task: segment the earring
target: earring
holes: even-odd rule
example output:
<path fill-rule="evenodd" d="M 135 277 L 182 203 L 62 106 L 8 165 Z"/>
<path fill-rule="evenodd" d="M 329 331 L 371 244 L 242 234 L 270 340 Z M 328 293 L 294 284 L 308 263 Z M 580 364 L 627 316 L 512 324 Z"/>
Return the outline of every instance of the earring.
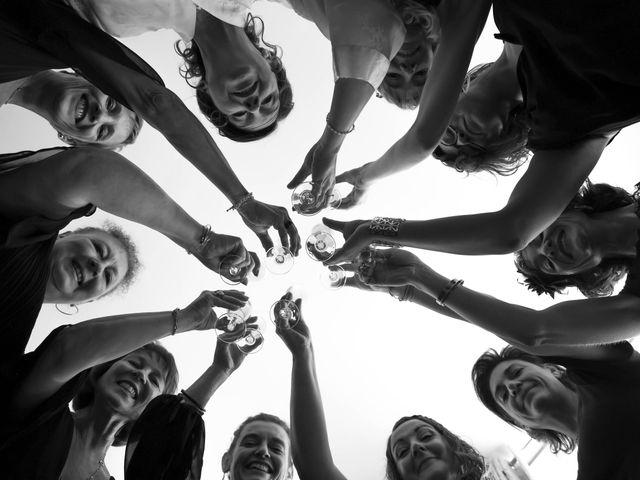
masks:
<path fill-rule="evenodd" d="M 60 313 L 65 315 L 70 316 L 77 314 L 79 311 L 79 307 L 75 304 L 63 304 L 61 305 L 56 303 L 55 306 L 56 310 Z"/>
<path fill-rule="evenodd" d="M 58 132 L 58 138 L 63 142 L 68 144 L 72 144 L 72 139 L 66 135 L 60 132 Z"/>

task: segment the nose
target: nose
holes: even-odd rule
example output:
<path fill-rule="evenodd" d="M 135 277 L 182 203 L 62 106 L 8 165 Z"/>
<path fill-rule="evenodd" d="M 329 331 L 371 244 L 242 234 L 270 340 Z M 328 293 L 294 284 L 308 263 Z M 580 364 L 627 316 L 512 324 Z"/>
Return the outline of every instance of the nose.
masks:
<path fill-rule="evenodd" d="M 555 250 L 553 245 L 551 241 L 551 239 L 543 239 L 542 243 L 541 244 L 541 251 L 543 255 L 549 258 L 553 258 L 555 255 Z"/>
<path fill-rule="evenodd" d="M 519 381 L 512 381 L 507 384 L 507 389 L 510 395 L 510 396 L 515 397 L 518 393 L 521 387 L 521 382 Z"/>
<path fill-rule="evenodd" d="M 404 72 L 412 75 L 415 71 L 418 65 L 414 62 L 400 62 L 400 67 Z"/>
<path fill-rule="evenodd" d="M 260 100 L 258 96 L 259 95 L 250 95 L 245 101 L 245 107 L 248 111 L 252 112 L 256 112 L 258 109 L 260 105 Z"/>
<path fill-rule="evenodd" d="M 87 268 L 89 272 L 90 276 L 96 278 L 102 275 L 104 271 L 107 266 L 107 262 L 100 259 L 92 258 L 87 259 Z"/>
<path fill-rule="evenodd" d="M 414 441 L 411 445 L 411 451 L 413 456 L 415 456 L 421 453 L 425 450 L 425 446 L 422 442 Z"/>
<path fill-rule="evenodd" d="M 258 457 L 265 458 L 269 458 L 270 456 L 269 450 L 268 446 L 266 442 L 262 442 L 257 445 L 257 447 L 255 453 Z"/>

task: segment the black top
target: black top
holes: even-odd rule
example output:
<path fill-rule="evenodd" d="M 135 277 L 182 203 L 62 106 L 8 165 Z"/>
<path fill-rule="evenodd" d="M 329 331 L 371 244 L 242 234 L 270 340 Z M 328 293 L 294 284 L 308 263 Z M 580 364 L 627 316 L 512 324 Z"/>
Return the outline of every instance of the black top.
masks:
<path fill-rule="evenodd" d="M 555 357 L 553 361 L 566 367 L 569 378 L 576 384 L 580 402 L 578 433 L 578 480 L 637 480 L 640 475 L 640 355 L 627 341 L 606 347 L 608 360 L 581 360 Z"/>
<path fill-rule="evenodd" d="M 493 0 L 494 21 L 501 33 L 497 37 L 512 43 L 522 45 L 523 49 L 518 62 L 517 71 L 526 109 L 530 116 L 532 128 L 529 137 L 529 147 L 534 150 L 564 147 L 593 134 L 612 132 L 640 120 L 640 49 L 638 45 L 638 33 L 640 29 L 640 2 L 632 0 Z"/>
<path fill-rule="evenodd" d="M 0 217 L 0 371 L 4 374 L 9 370 L 11 361 L 23 354 L 43 302 L 46 286 L 50 271 L 50 255 L 59 231 L 75 219 L 92 214 L 96 210 L 92 204 L 72 211 L 63 219 L 53 219 L 37 216 L 17 220 Z M 16 159 L 16 154 L 0 155 L 0 163 L 6 158 Z M 34 152 L 22 152 L 26 158 Z"/>
<path fill-rule="evenodd" d="M 120 103 L 130 108 L 127 96 L 136 94 L 127 90 L 127 71 L 134 75 L 143 75 L 151 79 L 157 84 L 164 85 L 159 75 L 143 60 L 120 42 L 98 28 L 82 19 L 69 7 L 56 0 L 1 0 L 0 5 L 0 83 L 27 77 L 44 70 L 69 67 L 75 69 L 101 90 L 115 99 Z M 114 66 L 126 68 L 113 69 Z"/>

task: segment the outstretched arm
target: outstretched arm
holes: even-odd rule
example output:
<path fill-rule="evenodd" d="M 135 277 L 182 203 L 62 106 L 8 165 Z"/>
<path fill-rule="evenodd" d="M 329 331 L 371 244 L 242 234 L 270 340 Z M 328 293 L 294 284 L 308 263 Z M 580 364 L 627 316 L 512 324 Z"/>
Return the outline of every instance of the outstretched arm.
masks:
<path fill-rule="evenodd" d="M 309 330 L 300 313 L 300 317 L 296 325 L 287 329 L 283 328 L 281 323 L 276 324 L 277 333 L 291 352 L 293 358 L 291 388 L 291 440 L 294 463 L 300 480 L 346 480 L 344 476 L 334 464 L 330 448 L 320 391 L 316 375 L 314 355 L 310 337 Z M 295 304 L 301 313 L 301 299 L 296 299 Z M 288 293 L 281 299 L 286 300 L 292 300 L 292 293 Z"/>

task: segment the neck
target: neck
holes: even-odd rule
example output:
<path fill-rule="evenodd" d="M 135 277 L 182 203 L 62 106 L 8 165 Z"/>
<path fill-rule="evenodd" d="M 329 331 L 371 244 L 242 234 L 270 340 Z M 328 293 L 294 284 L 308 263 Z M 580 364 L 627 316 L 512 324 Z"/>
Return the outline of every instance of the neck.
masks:
<path fill-rule="evenodd" d="M 564 400 L 552 417 L 548 420 L 548 424 L 540 427 L 542 428 L 556 431 L 565 435 L 575 440 L 578 438 L 579 430 L 579 418 L 580 400 L 577 391 L 573 390 L 567 388 Z"/>
<path fill-rule="evenodd" d="M 122 417 L 113 413 L 97 407 L 95 403 L 74 413 L 74 422 L 77 434 L 83 445 L 90 451 L 96 454 L 99 458 L 103 458 L 109 447 L 113 444 L 117 432 L 126 424 L 126 420 Z"/>
<path fill-rule="evenodd" d="M 193 39 L 198 45 L 203 61 L 204 65 L 218 65 L 223 66 L 227 64 L 232 65 L 238 54 L 243 54 L 242 50 L 246 47 L 253 48 L 243 29 L 227 23 L 213 16 L 204 10 L 198 8 L 196 17 L 195 30 Z"/>
<path fill-rule="evenodd" d="M 517 72 L 517 62 L 522 48 L 521 46 L 505 43 L 501 54 L 498 58 L 488 70 L 486 80 L 496 85 L 503 97 L 510 105 L 511 109 L 523 102 L 523 98 L 518 79 Z"/>
<path fill-rule="evenodd" d="M 599 213 L 592 215 L 593 225 L 592 231 L 590 234 L 592 245 L 600 250 L 603 258 L 624 258 L 633 259 L 636 255 L 636 250 L 637 232 L 640 227 L 640 220 L 636 214 L 636 203 L 631 204 L 614 210 Z"/>

